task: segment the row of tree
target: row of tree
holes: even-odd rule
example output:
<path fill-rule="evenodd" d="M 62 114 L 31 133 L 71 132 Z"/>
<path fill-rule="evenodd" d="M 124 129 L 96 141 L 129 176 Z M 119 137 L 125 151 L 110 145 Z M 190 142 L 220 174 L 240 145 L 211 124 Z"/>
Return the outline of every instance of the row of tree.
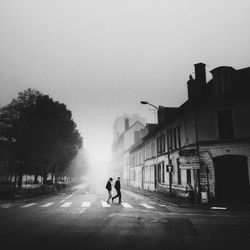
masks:
<path fill-rule="evenodd" d="M 84 170 L 83 166 L 77 169 L 73 169 L 72 161 L 77 155 L 82 147 L 82 138 L 77 128 L 76 124 L 73 120 L 71 111 L 67 109 L 66 105 L 53 100 L 51 97 L 33 89 L 28 89 L 19 93 L 17 98 L 13 99 L 9 104 L 1 108 L 0 113 L 0 175 L 5 175 L 10 182 L 13 178 L 18 182 L 18 186 L 21 187 L 23 175 L 28 174 L 34 175 L 36 183 L 39 175 L 43 177 L 45 183 L 49 172 L 56 177 L 67 174 L 82 175 Z"/>

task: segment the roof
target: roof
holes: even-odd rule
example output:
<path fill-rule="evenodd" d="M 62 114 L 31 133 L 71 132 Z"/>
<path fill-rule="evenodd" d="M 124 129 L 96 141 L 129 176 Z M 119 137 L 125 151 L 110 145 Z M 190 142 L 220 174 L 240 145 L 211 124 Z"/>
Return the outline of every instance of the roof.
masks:
<path fill-rule="evenodd" d="M 137 121 L 134 123 L 126 130 L 119 136 L 118 141 L 120 138 L 120 137 L 125 136 L 123 135 L 127 133 L 125 132 L 127 132 L 133 127 L 137 124 L 139 124 L 144 128 L 146 127 L 139 121 Z"/>

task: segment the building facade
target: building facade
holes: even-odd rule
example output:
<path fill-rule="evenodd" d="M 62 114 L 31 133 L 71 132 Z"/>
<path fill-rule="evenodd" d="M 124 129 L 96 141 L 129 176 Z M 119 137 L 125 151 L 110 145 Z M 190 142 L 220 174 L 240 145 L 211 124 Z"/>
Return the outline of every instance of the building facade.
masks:
<path fill-rule="evenodd" d="M 250 68 L 238 70 L 224 66 L 212 70 L 212 79 L 206 82 L 205 64 L 200 63 L 195 65 L 195 77 L 190 76 L 187 86 L 188 90 L 188 100 L 178 108 L 159 107 L 158 114 L 158 126 L 150 131 L 141 140 L 141 144 L 130 150 L 131 162 L 133 156 L 138 150 L 144 151 L 144 162 L 139 164 L 137 172 L 141 171 L 141 179 L 135 180 L 135 184 L 141 182 L 141 188 L 167 193 L 174 196 L 187 197 L 186 186 L 191 184 L 196 202 L 201 201 L 244 201 L 250 198 L 250 115 Z"/>
<path fill-rule="evenodd" d="M 118 117 L 115 122 L 113 127 L 114 133 L 114 138 L 112 148 L 112 156 L 113 176 L 120 176 L 122 181 L 124 185 L 128 185 L 130 176 L 129 170 L 130 171 L 129 149 L 139 140 L 140 135 L 140 131 L 145 128 L 145 119 L 137 116 L 125 116 L 123 117 Z"/>

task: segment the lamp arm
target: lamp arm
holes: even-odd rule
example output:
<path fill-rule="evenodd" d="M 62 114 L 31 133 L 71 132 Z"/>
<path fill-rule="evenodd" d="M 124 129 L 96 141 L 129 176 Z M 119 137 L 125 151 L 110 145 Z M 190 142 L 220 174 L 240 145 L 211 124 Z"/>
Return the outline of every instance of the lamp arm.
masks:
<path fill-rule="evenodd" d="M 146 103 L 149 105 L 157 109 L 158 110 L 160 109 L 156 106 L 150 103 Z"/>

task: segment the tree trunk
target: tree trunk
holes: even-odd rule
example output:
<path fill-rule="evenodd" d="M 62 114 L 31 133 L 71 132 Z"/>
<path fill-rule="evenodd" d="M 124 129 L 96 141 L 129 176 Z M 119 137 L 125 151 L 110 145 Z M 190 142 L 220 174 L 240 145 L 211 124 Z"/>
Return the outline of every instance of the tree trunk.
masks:
<path fill-rule="evenodd" d="M 13 173 L 11 171 L 9 172 L 8 183 L 11 190 L 12 181 L 12 179 Z"/>
<path fill-rule="evenodd" d="M 14 176 L 14 180 L 12 194 L 12 199 L 15 200 L 16 187 L 17 179 L 17 171 L 15 171 Z"/>
<path fill-rule="evenodd" d="M 47 172 L 46 174 L 43 175 L 43 184 L 45 184 L 47 180 L 48 176 Z"/>
<path fill-rule="evenodd" d="M 38 184 L 38 173 L 35 173 L 34 184 Z"/>
<path fill-rule="evenodd" d="M 20 171 L 18 175 L 18 188 L 22 188 L 22 183 L 23 173 Z"/>

